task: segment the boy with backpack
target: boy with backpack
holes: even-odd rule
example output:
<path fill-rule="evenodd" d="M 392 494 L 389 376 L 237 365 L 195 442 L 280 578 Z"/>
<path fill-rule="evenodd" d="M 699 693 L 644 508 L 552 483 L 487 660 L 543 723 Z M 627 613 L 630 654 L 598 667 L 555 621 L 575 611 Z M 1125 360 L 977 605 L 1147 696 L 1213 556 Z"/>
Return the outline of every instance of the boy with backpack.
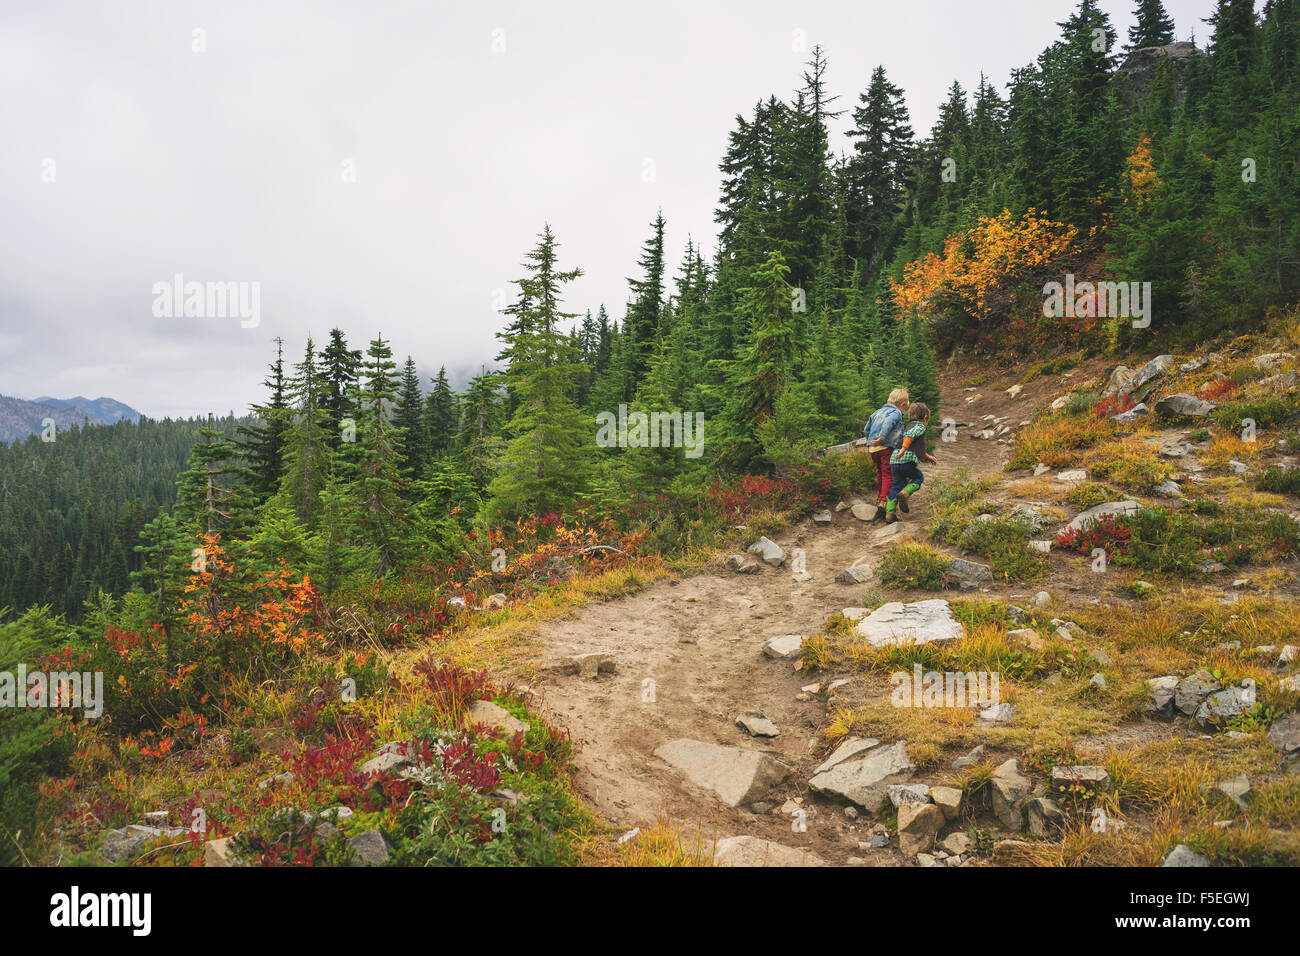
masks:
<path fill-rule="evenodd" d="M 909 396 L 906 388 L 895 388 L 890 392 L 886 404 L 872 414 L 863 430 L 868 440 L 867 450 L 876 468 L 878 487 L 877 516 L 883 518 L 892 483 L 890 459 L 893 453 L 902 443 L 905 423 L 904 414 L 909 406 Z"/>

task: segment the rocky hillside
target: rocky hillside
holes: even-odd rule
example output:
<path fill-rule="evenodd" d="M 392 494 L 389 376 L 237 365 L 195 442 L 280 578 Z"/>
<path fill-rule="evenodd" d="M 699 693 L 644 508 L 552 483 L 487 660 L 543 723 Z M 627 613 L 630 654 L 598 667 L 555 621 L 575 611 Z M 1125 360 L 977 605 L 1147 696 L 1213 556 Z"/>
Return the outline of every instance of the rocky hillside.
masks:
<path fill-rule="evenodd" d="M 82 426 L 87 422 L 98 425 L 113 424 L 122 420 L 139 421 L 140 413 L 120 402 L 106 397 L 91 400 L 80 396 L 70 399 L 39 398 L 33 401 L 0 395 L 0 441 L 8 442 L 19 441 L 31 435 L 42 433 L 45 419 L 53 420 L 57 430 Z"/>

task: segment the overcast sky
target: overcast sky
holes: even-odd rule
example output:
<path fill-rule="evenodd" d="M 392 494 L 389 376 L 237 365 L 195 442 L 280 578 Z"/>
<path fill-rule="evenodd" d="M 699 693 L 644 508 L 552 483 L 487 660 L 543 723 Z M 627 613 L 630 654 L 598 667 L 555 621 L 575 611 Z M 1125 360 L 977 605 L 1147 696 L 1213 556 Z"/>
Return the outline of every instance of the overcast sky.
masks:
<path fill-rule="evenodd" d="M 689 234 L 712 252 L 719 163 L 737 112 L 748 115 L 760 97 L 791 95 L 813 44 L 823 44 L 838 107 L 852 108 L 877 63 L 905 90 L 915 129 L 927 134 L 952 80 L 972 90 L 982 69 L 998 86 L 1054 39 L 1075 0 L 770 2 L 689 0 L 628 3 L 252 2 L 4 0 L 0 19 L 0 395 L 111 396 L 155 417 L 237 410 L 265 397 L 260 384 L 279 335 L 296 361 L 310 332 L 319 343 L 338 324 L 357 348 L 382 331 L 401 362 L 409 352 L 426 377 L 444 363 L 458 385 L 491 359 L 522 256 L 548 221 L 561 242 L 561 264 L 587 273 L 570 287 L 570 311 L 606 306 L 621 320 L 630 277 L 657 210 L 664 211 L 674 272 Z M 259 282 L 260 324 L 245 329 L 238 318 L 158 317 L 153 286 L 180 273 L 186 280 Z M 1181 39 L 1205 39 L 1213 0 L 1165 0 Z M 1133 0 L 1102 0 L 1123 41 Z M 849 148 L 837 130 L 833 149 Z"/>

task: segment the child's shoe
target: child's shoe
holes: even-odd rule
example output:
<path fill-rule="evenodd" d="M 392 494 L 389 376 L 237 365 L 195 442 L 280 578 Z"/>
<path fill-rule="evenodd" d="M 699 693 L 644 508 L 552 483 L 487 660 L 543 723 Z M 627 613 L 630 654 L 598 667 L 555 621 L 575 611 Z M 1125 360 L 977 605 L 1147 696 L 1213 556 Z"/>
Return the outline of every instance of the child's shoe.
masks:
<path fill-rule="evenodd" d="M 910 513 L 910 508 L 908 502 L 908 492 L 904 491 L 901 491 L 896 498 L 898 508 L 905 513 Z"/>

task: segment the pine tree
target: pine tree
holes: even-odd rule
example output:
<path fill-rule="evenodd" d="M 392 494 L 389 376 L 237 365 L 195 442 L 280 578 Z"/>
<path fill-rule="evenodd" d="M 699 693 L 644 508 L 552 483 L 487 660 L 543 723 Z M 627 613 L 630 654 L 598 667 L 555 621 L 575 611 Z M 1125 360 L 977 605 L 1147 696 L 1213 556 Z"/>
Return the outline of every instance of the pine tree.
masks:
<path fill-rule="evenodd" d="M 1125 52 L 1145 47 L 1165 45 L 1174 42 L 1174 21 L 1169 17 L 1161 0 L 1138 0 L 1135 12 L 1136 23 L 1128 29 L 1128 42 L 1125 48 Z"/>
<path fill-rule="evenodd" d="M 524 259 L 529 274 L 515 282 L 531 306 L 522 316 L 529 331 L 525 335 L 508 329 L 498 334 L 511 361 L 505 377 L 520 401 L 508 427 L 509 443 L 489 488 L 492 500 L 489 513 L 495 517 L 512 517 L 526 512 L 539 513 L 557 509 L 580 493 L 588 478 L 592 439 L 585 419 L 566 394 L 576 361 L 572 342 L 560 329 L 561 323 L 576 316 L 560 309 L 562 286 L 583 274 L 580 269 L 564 271 L 557 268 L 557 242 L 548 224 L 534 249 Z"/>
<path fill-rule="evenodd" d="M 625 398 L 629 399 L 647 369 L 655 341 L 659 334 L 663 305 L 665 265 L 664 260 L 664 220 L 661 211 L 651 225 L 653 232 L 644 245 L 639 265 L 642 271 L 641 279 L 628 279 L 632 295 L 623 327 L 627 377 Z"/>
<path fill-rule="evenodd" d="M 428 438 L 428 452 L 430 460 L 434 460 L 450 452 L 457 425 L 456 398 L 450 387 L 446 373 L 446 367 L 442 366 L 436 379 L 433 380 L 433 388 L 426 398 L 424 413 L 424 430 Z"/>
<path fill-rule="evenodd" d="M 398 453 L 402 460 L 402 472 L 407 482 L 421 476 L 428 462 L 429 452 L 429 437 L 425 427 L 424 402 L 414 360 L 408 355 L 404 364 L 400 388 L 395 407 L 393 422 L 400 434 L 397 441 Z"/>
<path fill-rule="evenodd" d="M 345 443 L 354 436 L 355 426 L 348 427 L 345 420 L 336 433 L 331 432 L 331 412 L 322 403 L 328 400 L 332 386 L 322 375 L 318 365 L 313 341 L 309 335 L 303 360 L 295 365 L 295 371 L 289 382 L 289 400 L 294 408 L 292 424 L 285 446 L 285 464 L 279 493 L 287 507 L 291 508 L 301 521 L 311 525 L 319 508 L 319 494 L 335 465 L 330 442 L 336 436 Z"/>
<path fill-rule="evenodd" d="M 329 343 L 320 355 L 321 375 L 323 390 L 317 402 L 319 408 L 325 413 L 329 447 L 335 451 L 341 450 L 346 421 L 352 420 L 354 424 L 357 413 L 355 397 L 362 351 L 349 349 L 343 332 L 335 327 L 330 333 Z"/>
<path fill-rule="evenodd" d="M 247 473 L 233 462 L 238 454 L 235 443 L 214 427 L 213 416 L 209 415 L 207 425 L 200 429 L 200 440 L 191 451 L 187 469 L 178 478 L 177 515 L 186 526 L 196 532 L 214 535 L 246 519 L 237 480 Z"/>
<path fill-rule="evenodd" d="M 268 404 L 255 406 L 253 410 L 259 419 L 258 423 L 238 427 L 238 433 L 243 439 L 238 443 L 240 452 L 247 461 L 250 474 L 250 487 L 255 505 L 262 503 L 277 491 L 284 472 L 284 454 L 291 423 L 291 414 L 287 400 L 288 382 L 284 373 L 283 356 L 283 339 L 276 337 L 277 357 L 270 367 L 270 377 L 262 383 L 272 392 Z"/>
<path fill-rule="evenodd" d="M 361 385 L 357 395 L 359 414 L 353 485 L 353 494 L 359 505 L 358 523 L 365 541 L 373 546 L 377 559 L 377 571 L 382 576 L 395 566 L 402 550 L 402 531 L 407 522 L 406 509 L 402 499 L 405 484 L 401 475 L 400 432 L 394 421 L 397 378 L 390 345 L 379 335 L 369 343 L 361 369 Z"/>

